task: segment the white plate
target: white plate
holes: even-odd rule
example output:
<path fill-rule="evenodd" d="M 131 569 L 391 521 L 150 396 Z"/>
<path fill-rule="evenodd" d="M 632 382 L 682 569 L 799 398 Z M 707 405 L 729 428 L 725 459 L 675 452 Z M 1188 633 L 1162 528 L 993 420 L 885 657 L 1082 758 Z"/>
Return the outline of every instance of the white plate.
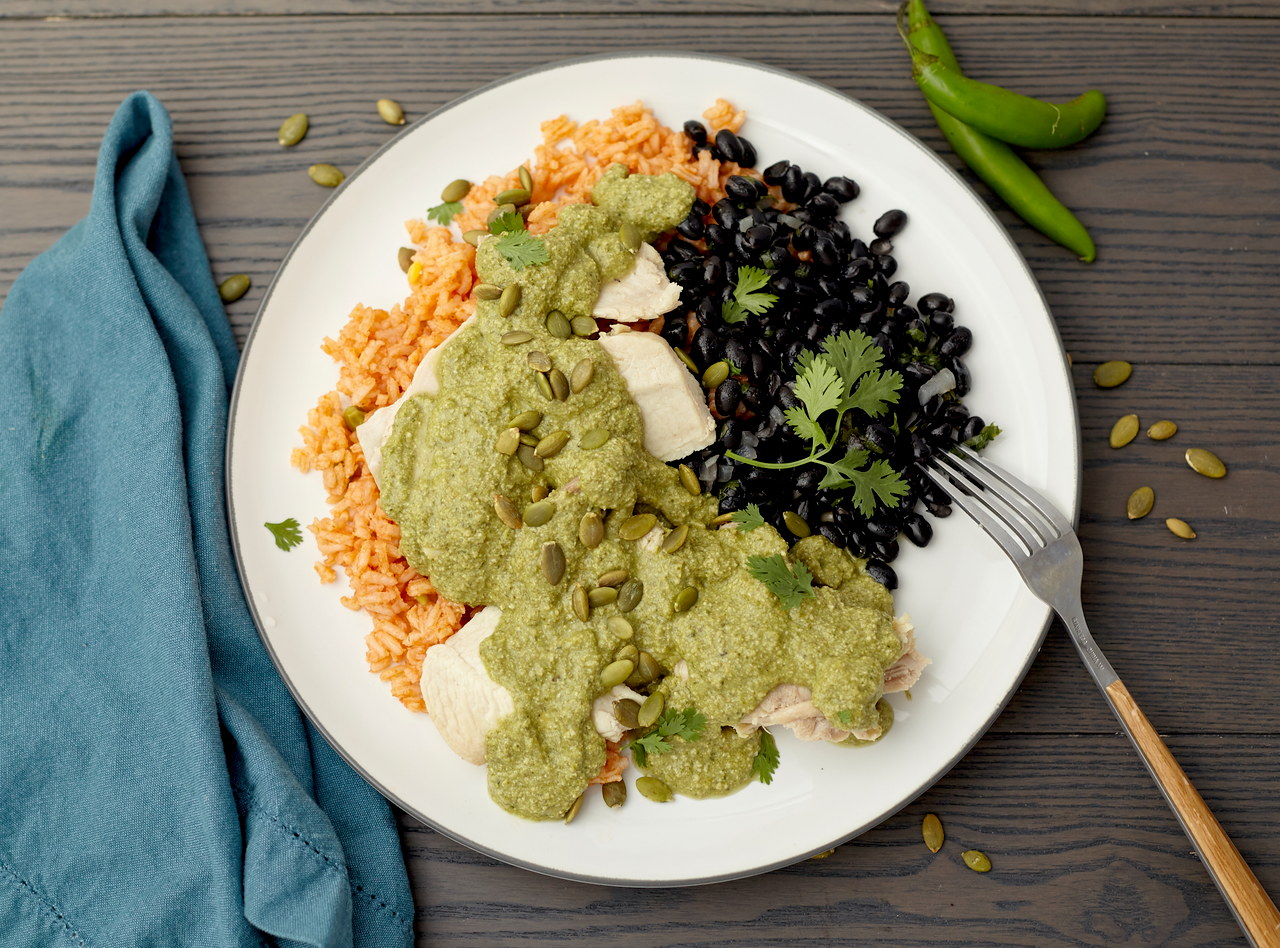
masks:
<path fill-rule="evenodd" d="M 472 93 L 408 128 L 364 164 L 322 208 L 288 255 L 263 302 L 243 357 L 233 402 L 227 461 L 229 505 L 241 576 L 267 646 L 297 700 L 339 751 L 393 802 L 439 831 L 503 861 L 565 878 L 624 885 L 682 885 L 730 879 L 789 864 L 854 837 L 892 814 L 934 783 L 977 741 L 1015 690 L 1041 643 L 1050 613 L 1021 584 L 1008 560 L 961 513 L 937 523 L 935 541 L 923 551 L 903 543 L 897 606 L 915 618 L 922 650 L 934 660 L 909 700 L 894 695 L 897 724 L 885 740 L 864 750 L 808 745 L 780 735 L 782 762 L 772 785 L 754 784 L 727 799 L 654 804 L 633 792 L 624 808 L 610 812 L 593 793 L 573 825 L 527 822 L 503 812 L 487 798 L 484 770 L 457 759 L 441 742 L 428 715 L 404 710 L 364 662 L 365 617 L 339 605 L 343 582 L 326 588 L 316 581 L 312 538 L 286 556 L 262 524 L 292 516 L 304 524 L 327 513 L 320 476 L 298 474 L 288 462 L 307 412 L 336 381 L 336 367 L 318 348 L 323 335 L 337 333 L 355 302 L 388 307 L 407 294 L 395 252 L 405 241 L 404 220 L 424 213 L 450 179 L 504 172 L 528 159 L 540 138 L 539 122 L 563 112 L 579 121 L 606 116 L 613 107 L 642 98 L 669 127 L 699 115 L 720 95 L 748 111 L 744 133 L 758 149 L 761 167 L 785 157 L 820 175 L 847 174 L 861 183 L 862 196 L 845 209 L 855 233 L 867 235 L 875 218 L 891 206 L 907 210 L 911 222 L 894 243 L 902 278 L 919 294 L 940 289 L 957 300 L 957 318 L 973 329 L 971 409 L 1005 429 L 990 454 L 1075 515 L 1078 495 L 1078 426 L 1065 358 L 1045 303 L 1022 256 L 982 201 L 931 151 L 886 118 L 820 84 L 750 62 L 679 54 L 637 52 L 551 65 Z"/>

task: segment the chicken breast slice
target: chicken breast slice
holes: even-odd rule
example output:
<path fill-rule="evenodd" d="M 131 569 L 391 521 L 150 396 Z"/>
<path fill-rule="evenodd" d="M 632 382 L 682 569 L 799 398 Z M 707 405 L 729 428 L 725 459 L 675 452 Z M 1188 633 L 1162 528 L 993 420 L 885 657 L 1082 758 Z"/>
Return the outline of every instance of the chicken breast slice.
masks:
<path fill-rule="evenodd" d="M 614 703 L 619 700 L 630 699 L 642 705 L 647 697 L 624 685 L 617 685 L 604 694 L 595 699 L 592 706 L 592 720 L 595 730 L 607 740 L 617 742 L 621 740 L 627 729 L 619 720 L 613 710 Z"/>
<path fill-rule="evenodd" d="M 709 411 L 703 390 L 666 341 L 654 332 L 624 332 L 602 336 L 599 340 L 614 362 L 641 414 L 644 425 L 644 446 L 649 453 L 664 462 L 679 459 L 715 441 L 715 422 Z"/>
<path fill-rule="evenodd" d="M 681 287 L 668 279 L 661 256 L 650 244 L 641 245 L 635 256 L 633 268 L 622 277 L 608 281 L 603 285 L 592 313 L 594 317 L 623 322 L 653 319 L 674 309 L 680 303 Z"/>
<path fill-rule="evenodd" d="M 475 765 L 485 762 L 485 736 L 503 717 L 515 708 L 510 692 L 490 678 L 480 655 L 480 644 L 494 632 L 502 615 L 501 608 L 488 606 L 478 611 L 455 635 L 427 650 L 422 669 L 421 690 L 430 715 L 446 744 L 459 756 Z"/>

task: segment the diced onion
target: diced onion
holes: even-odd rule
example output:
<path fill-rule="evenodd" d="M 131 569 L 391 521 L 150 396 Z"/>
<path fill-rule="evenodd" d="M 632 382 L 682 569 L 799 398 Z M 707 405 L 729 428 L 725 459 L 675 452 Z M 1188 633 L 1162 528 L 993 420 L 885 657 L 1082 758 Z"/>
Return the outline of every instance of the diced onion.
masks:
<path fill-rule="evenodd" d="M 918 394 L 919 401 L 922 406 L 930 401 L 934 396 L 944 394 L 953 390 L 956 384 L 955 376 L 949 368 L 943 368 L 920 386 Z"/>

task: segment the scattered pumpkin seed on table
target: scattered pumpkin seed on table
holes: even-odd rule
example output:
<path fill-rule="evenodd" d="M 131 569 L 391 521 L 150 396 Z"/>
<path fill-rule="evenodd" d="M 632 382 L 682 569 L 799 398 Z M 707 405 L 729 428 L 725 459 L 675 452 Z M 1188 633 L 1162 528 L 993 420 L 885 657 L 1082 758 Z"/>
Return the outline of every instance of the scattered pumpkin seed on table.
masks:
<path fill-rule="evenodd" d="M 976 850 L 969 850 L 962 853 L 962 858 L 968 868 L 976 872 L 987 872 L 991 870 L 992 866 L 989 857 L 983 852 Z"/>
<path fill-rule="evenodd" d="M 632 729 L 639 726 L 638 715 L 640 704 L 632 699 L 623 699 L 613 702 L 613 712 L 615 717 L 622 726 L 627 729 Z"/>
<path fill-rule="evenodd" d="M 921 828 L 923 841 L 929 850 L 934 853 L 940 852 L 945 839 L 945 833 L 940 820 L 934 813 L 929 813 L 924 817 Z"/>
<path fill-rule="evenodd" d="M 309 127 L 309 119 L 307 113 L 297 113 L 285 119 L 278 130 L 278 142 L 281 146 L 290 147 L 297 145 L 307 134 Z"/>
<path fill-rule="evenodd" d="M 250 287 L 252 278 L 245 274 L 235 274 L 223 280 L 218 287 L 219 296 L 224 303 L 234 302 L 243 297 Z"/>
<path fill-rule="evenodd" d="M 795 536 L 802 539 L 811 536 L 811 530 L 807 523 L 796 513 L 792 511 L 785 511 L 783 515 L 784 524 L 789 531 Z"/>
<path fill-rule="evenodd" d="M 1161 420 L 1150 426 L 1147 431 L 1147 435 L 1151 440 L 1162 441 L 1171 438 L 1177 431 L 1177 424 L 1170 420 Z"/>
<path fill-rule="evenodd" d="M 340 185 L 345 179 L 345 174 L 334 165 L 326 163 L 318 163 L 310 166 L 307 173 L 313 182 L 323 187 L 334 188 Z"/>
<path fill-rule="evenodd" d="M 536 472 L 540 472 L 544 470 L 545 466 L 543 459 L 537 456 L 532 447 L 522 443 L 517 449 L 516 456 L 525 467 L 531 471 Z"/>
<path fill-rule="evenodd" d="M 557 430 L 542 438 L 535 449 L 537 456 L 544 459 L 555 457 L 568 443 L 570 436 L 568 432 L 563 430 Z"/>
<path fill-rule="evenodd" d="M 1203 476 L 1216 479 L 1224 477 L 1227 472 L 1225 464 L 1213 453 L 1204 449 L 1196 448 L 1189 448 L 1185 453 L 1185 460 L 1192 469 Z"/>
<path fill-rule="evenodd" d="M 1177 518 L 1167 518 L 1165 522 L 1168 529 L 1177 536 L 1184 539 L 1194 539 L 1197 535 L 1193 528 L 1184 520 Z"/>
<path fill-rule="evenodd" d="M 1093 373 L 1093 379 L 1096 385 L 1101 388 L 1112 388 L 1123 384 L 1132 375 L 1132 365 L 1125 361 L 1116 360 L 1105 362 L 1096 367 Z"/>
<path fill-rule="evenodd" d="M 549 487 L 544 484 L 534 484 L 531 488 L 531 501 L 535 503 L 544 499 L 549 495 L 550 491 Z"/>
<path fill-rule="evenodd" d="M 1122 417 L 1116 421 L 1111 430 L 1109 437 L 1109 443 L 1112 448 L 1120 448 L 1130 443 L 1137 435 L 1140 428 L 1139 417 L 1135 414 L 1129 414 Z"/>
<path fill-rule="evenodd" d="M 398 126 L 405 124 L 405 117 L 403 108 L 397 101 L 387 98 L 381 98 L 374 104 L 380 117 L 389 125 Z"/>
<path fill-rule="evenodd" d="M 1148 486 L 1143 486 L 1132 492 L 1127 502 L 1127 515 L 1130 520 L 1140 519 L 1148 515 L 1153 508 L 1155 498 L 1153 489 Z"/>

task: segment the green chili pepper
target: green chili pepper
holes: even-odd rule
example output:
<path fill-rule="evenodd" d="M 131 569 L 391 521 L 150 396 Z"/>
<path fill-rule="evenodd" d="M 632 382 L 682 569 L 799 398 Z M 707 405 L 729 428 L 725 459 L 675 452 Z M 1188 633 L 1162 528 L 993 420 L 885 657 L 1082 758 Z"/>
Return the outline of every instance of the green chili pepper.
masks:
<path fill-rule="evenodd" d="M 1096 248 L 1088 232 L 1075 216 L 1057 200 L 1035 173 L 1022 161 L 1009 145 L 977 130 L 930 102 L 929 106 L 940 129 L 957 155 L 1022 218 L 1045 235 L 1076 253 L 1085 262 L 1092 262 L 1096 256 Z M 930 15 L 921 0 L 905 0 L 899 10 L 899 27 L 901 31 L 904 12 L 908 17 L 908 29 L 902 31 L 909 44 L 935 57 L 945 66 L 958 71 L 959 66 L 945 36 Z"/>
<path fill-rule="evenodd" d="M 974 80 L 942 62 L 940 58 L 911 45 L 913 77 L 929 101 L 979 131 L 1010 144 L 1031 148 L 1057 148 L 1072 145 L 1084 139 L 1100 125 L 1106 113 L 1106 98 L 1100 91 L 1090 90 L 1070 102 L 1057 104 L 1026 96 L 998 86 Z"/>

